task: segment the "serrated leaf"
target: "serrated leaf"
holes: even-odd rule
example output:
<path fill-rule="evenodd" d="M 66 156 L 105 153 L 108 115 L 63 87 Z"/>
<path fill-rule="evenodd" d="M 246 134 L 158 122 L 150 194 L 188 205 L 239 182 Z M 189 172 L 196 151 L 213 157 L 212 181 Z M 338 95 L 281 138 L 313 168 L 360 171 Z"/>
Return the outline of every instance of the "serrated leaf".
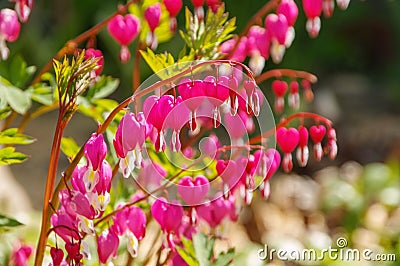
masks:
<path fill-rule="evenodd" d="M 233 260 L 235 254 L 233 253 L 235 252 L 234 248 L 232 248 L 227 251 L 228 252 L 223 252 L 219 254 L 219 255 L 215 261 L 212 265 L 215 266 L 225 266 L 230 265 Z"/>
<path fill-rule="evenodd" d="M 5 78 L 0 77 L 0 96 L 4 97 L 4 99 L 13 110 L 20 114 L 24 114 L 29 109 L 31 105 L 31 101 L 30 92 L 28 91 L 24 91 L 12 85 L 11 84 L 11 83 L 4 79 Z"/>
<path fill-rule="evenodd" d="M 199 59 L 214 59 L 219 57 L 218 48 L 221 43 L 231 38 L 231 34 L 236 28 L 236 19 L 234 18 L 228 20 L 229 14 L 224 12 L 224 6 L 221 5 L 216 13 L 209 10 L 205 19 L 201 21 L 186 8 L 185 14 L 186 16 L 186 32 L 180 31 L 180 34 L 188 47 L 194 49 L 194 58 Z"/>
<path fill-rule="evenodd" d="M 140 51 L 143 58 L 149 66 L 153 71 L 155 73 L 162 79 L 169 77 L 173 73 L 169 73 L 168 69 L 167 68 L 175 63 L 175 61 L 172 55 L 168 53 L 164 54 L 155 54 L 151 49 L 147 48 L 146 52 L 142 50 Z"/>
<path fill-rule="evenodd" d="M 80 147 L 75 141 L 75 140 L 71 138 L 63 137 L 61 141 L 61 151 L 66 155 L 68 159 L 73 159 L 80 149 Z"/>
<path fill-rule="evenodd" d="M 22 163 L 24 161 L 28 158 L 28 156 L 24 154 L 19 152 L 15 152 L 15 148 L 13 147 L 5 147 L 7 148 L 0 149 L 0 165 L 6 165 L 18 163 Z"/>
<path fill-rule="evenodd" d="M 34 142 L 36 140 L 35 139 L 29 136 L 19 133 L 17 128 L 9 128 L 0 133 L 0 144 L 6 144 L 4 145 L 13 144 L 30 144 Z"/>
<path fill-rule="evenodd" d="M 199 233 L 193 236 L 193 244 L 197 260 L 199 261 L 200 266 L 209 266 L 210 264 L 213 252 L 213 248 L 215 240 L 214 238 L 209 239 L 206 235 L 202 233 Z"/>
<path fill-rule="evenodd" d="M 14 227 L 23 225 L 23 224 L 15 219 L 8 217 L 2 214 L 0 214 L 0 228 L 9 227 Z"/>

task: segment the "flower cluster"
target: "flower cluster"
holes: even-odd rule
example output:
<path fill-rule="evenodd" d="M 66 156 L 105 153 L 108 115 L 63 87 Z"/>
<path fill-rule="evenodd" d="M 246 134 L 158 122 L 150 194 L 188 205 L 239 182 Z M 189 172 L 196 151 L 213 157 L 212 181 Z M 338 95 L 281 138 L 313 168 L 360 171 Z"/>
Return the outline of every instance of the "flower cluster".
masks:
<path fill-rule="evenodd" d="M 204 228 L 222 230 L 222 224 L 227 220 L 236 221 L 241 206 L 251 204 L 254 191 L 258 189 L 265 200 L 270 194 L 270 178 L 281 168 L 286 172 L 291 172 L 294 166 L 292 153 L 296 151 L 296 158 L 299 166 L 306 167 L 309 157 L 309 138 L 313 144 L 312 150 L 315 160 L 320 161 L 325 153 L 332 159 L 337 155 L 336 134 L 330 121 L 314 114 L 303 114 L 282 120 L 278 126 L 263 127 L 268 119 L 273 120 L 273 115 L 264 115 L 269 109 L 268 103 L 253 77 L 262 73 L 266 61 L 270 56 L 275 63 L 279 63 L 294 39 L 294 26 L 299 12 L 295 0 L 281 0 L 275 13 L 269 13 L 264 19 L 263 26 L 253 25 L 245 36 L 227 41 L 215 47 L 230 60 L 215 60 L 208 62 L 195 62 L 175 76 L 166 78 L 134 93 L 126 102 L 133 102 L 134 108 L 127 108 L 129 103 L 118 105 L 97 132 L 105 132 L 110 123 L 118 123 L 117 127 L 107 132 L 110 148 L 101 133 L 94 133 L 84 146 L 84 157 L 73 172 L 70 185 L 65 181 L 66 188 L 59 193 L 60 206 L 51 217 L 52 231 L 65 242 L 64 248 L 59 248 L 57 244 L 49 249 L 54 265 L 80 265 L 89 258 L 90 253 L 84 239 L 88 234 L 96 237 L 98 258 L 101 264 L 107 264 L 117 255 L 120 247 L 125 244 L 131 256 L 137 257 L 139 242 L 145 237 L 147 220 L 144 210 L 148 209 L 164 233 L 163 248 L 172 252 L 168 257 L 170 263 L 176 266 L 181 259 L 176 247 L 183 247 L 182 238 L 192 239 L 193 234 Z M 158 44 L 156 30 L 160 25 L 164 9 L 168 12 L 171 32 L 176 30 L 176 17 L 182 7 L 182 0 L 166 0 L 146 6 L 135 3 L 135 12 L 116 15 L 108 22 L 108 31 L 121 46 L 119 58 L 126 63 L 131 57 L 128 46 L 139 36 L 142 47 L 156 48 Z M 286 75 L 278 73 L 271 87 L 275 97 L 275 112 L 282 113 L 285 107 L 285 95 L 290 108 L 297 110 L 300 105 L 300 85 L 307 100 L 312 100 L 311 78 L 289 75 L 290 83 L 285 81 Z M 132 175 L 136 181 L 135 194 L 126 202 L 111 202 L 111 181 L 118 171 L 126 178 Z M 303 8 L 307 17 L 307 29 L 312 37 L 319 33 L 321 11 L 332 6 L 332 1 L 304 1 Z M 90 48 L 85 52 L 85 58 L 98 58 L 98 68 L 90 74 L 95 78 L 101 74 L 104 63 L 101 51 Z M 204 19 L 203 0 L 192 0 L 198 20 Z M 213 13 L 223 4 L 217 0 L 206 0 L 207 5 Z M 225 130 L 230 140 L 229 145 L 222 144 L 226 139 L 215 134 Z M 293 117 L 300 118 L 300 126 L 296 128 L 288 126 Z M 305 127 L 304 118 L 311 118 L 313 125 Z M 250 69 L 242 63 L 249 56 Z M 198 141 L 200 146 L 199 152 L 193 147 Z M 339 6 L 346 7 L 345 1 L 338 1 Z M 201 143 L 200 138 L 208 134 L 207 139 Z M 274 147 L 275 139 L 280 152 Z M 110 164 L 112 160 L 115 164 L 114 170 Z"/>
<path fill-rule="evenodd" d="M 19 36 L 21 26 L 20 22 L 23 23 L 27 22 L 32 8 L 33 8 L 33 0 L 14 0 L 15 4 L 14 10 L 7 8 L 0 10 L 0 55 L 2 60 L 6 60 L 9 56 L 10 51 L 7 46 L 6 42 L 13 42 L 17 40 Z"/>
<path fill-rule="evenodd" d="M 265 62 L 271 56 L 274 63 L 281 63 L 286 49 L 290 47 L 295 37 L 294 25 L 297 19 L 299 11 L 297 5 L 294 0 L 282 0 L 278 6 L 275 13 L 268 14 L 265 18 L 264 22 L 264 26 L 253 25 L 249 30 L 247 34 L 239 39 L 230 39 L 221 45 L 221 53 L 227 55 L 229 59 L 242 62 L 249 56 L 250 57 L 249 66 L 256 75 L 260 74 L 264 68 Z M 334 5 L 334 0 L 303 0 L 303 9 L 307 18 L 306 29 L 310 36 L 314 38 L 318 35 L 321 25 L 320 17 L 323 10 L 326 17 L 331 17 Z M 343 1 L 339 0 L 336 2 L 341 9 L 346 9 L 350 0 Z"/>
<path fill-rule="evenodd" d="M 309 135 L 313 143 L 313 153 L 315 160 L 320 161 L 325 153 L 332 159 L 336 158 L 337 152 L 336 133 L 335 129 L 329 127 L 327 132 L 325 125 L 313 125 L 307 131 L 307 128 L 303 126 L 299 126 L 299 129 L 282 127 L 277 130 L 276 134 L 277 138 L 277 142 L 284 155 L 282 163 L 282 167 L 285 172 L 290 172 L 293 167 L 292 157 L 291 153 L 297 148 L 296 157 L 299 165 L 303 167 L 307 165 L 309 154 L 308 145 Z M 327 140 L 324 150 L 322 147 L 322 141 L 326 135 Z"/>

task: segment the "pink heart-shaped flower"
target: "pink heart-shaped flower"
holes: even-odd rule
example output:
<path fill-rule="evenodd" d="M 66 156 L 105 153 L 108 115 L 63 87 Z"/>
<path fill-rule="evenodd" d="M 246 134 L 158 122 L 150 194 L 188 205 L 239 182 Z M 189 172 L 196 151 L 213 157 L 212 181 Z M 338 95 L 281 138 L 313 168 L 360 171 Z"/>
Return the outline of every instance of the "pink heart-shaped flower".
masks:
<path fill-rule="evenodd" d="M 197 109 L 201 104 L 203 100 L 204 92 L 204 90 L 203 81 L 199 80 L 196 80 L 192 81 L 191 79 L 187 78 L 183 78 L 180 82 L 178 86 L 178 91 L 182 98 L 184 102 L 188 107 L 189 109 L 193 111 Z"/>
<path fill-rule="evenodd" d="M 278 43 L 282 45 L 285 44 L 286 39 L 286 35 L 289 27 L 288 21 L 285 15 L 281 14 L 270 14 L 266 17 L 265 22 L 265 26 L 272 40 L 273 39 L 275 38 L 278 42 Z"/>
<path fill-rule="evenodd" d="M 215 106 L 220 106 L 224 101 L 228 99 L 229 95 L 229 78 L 225 76 L 219 77 L 218 82 L 214 76 L 207 76 L 204 80 L 204 90 L 205 94 L 208 98 L 207 99 Z"/>
<path fill-rule="evenodd" d="M 115 16 L 108 24 L 108 29 L 112 37 L 116 39 L 120 44 L 125 46 L 129 45 L 138 34 L 140 30 L 140 20 L 135 16 L 131 14 L 124 15 L 126 16 L 119 15 Z"/>
<path fill-rule="evenodd" d="M 177 190 L 180 195 L 185 202 L 190 205 L 196 205 L 200 204 L 207 194 L 210 188 L 210 186 L 209 182 L 207 178 L 203 176 L 197 176 L 194 181 L 190 176 L 185 176 L 179 181 Z"/>
<path fill-rule="evenodd" d="M 314 126 L 310 127 L 310 136 L 314 143 L 320 143 L 324 137 L 326 133 L 326 129 L 325 126 L 321 125 L 316 126 L 315 124 Z"/>
<path fill-rule="evenodd" d="M 299 145 L 300 147 L 304 147 L 307 146 L 308 142 L 308 139 L 309 135 L 307 130 L 308 129 L 303 126 L 301 126 L 298 128 L 299 136 Z"/>
<path fill-rule="evenodd" d="M 237 179 L 234 177 L 237 177 L 237 171 L 236 162 L 232 160 L 228 160 L 226 161 L 222 160 L 218 160 L 216 165 L 216 169 L 218 174 L 221 178 L 225 184 L 230 184 L 232 179 Z"/>
<path fill-rule="evenodd" d="M 279 80 L 274 80 L 272 83 L 272 89 L 274 93 L 277 97 L 283 97 L 287 91 L 288 90 L 288 86 L 287 82 Z"/>
<path fill-rule="evenodd" d="M 277 142 L 279 146 L 284 153 L 290 153 L 295 149 L 299 142 L 299 133 L 296 128 L 291 128 L 287 129 L 287 128 L 282 127 L 277 130 L 276 134 L 277 138 Z"/>

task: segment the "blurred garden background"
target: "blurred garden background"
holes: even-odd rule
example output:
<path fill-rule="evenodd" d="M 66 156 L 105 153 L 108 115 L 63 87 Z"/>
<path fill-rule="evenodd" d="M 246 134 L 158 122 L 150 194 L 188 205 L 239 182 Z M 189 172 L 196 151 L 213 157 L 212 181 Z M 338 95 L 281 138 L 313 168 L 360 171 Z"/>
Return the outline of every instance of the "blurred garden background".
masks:
<path fill-rule="evenodd" d="M 289 68 L 308 71 L 317 75 L 319 80 L 313 87 L 315 98 L 313 104 L 303 107 L 332 119 L 337 130 L 339 151 L 336 161 L 324 159 L 323 163 L 314 164 L 312 159 L 306 168 L 295 168 L 294 174 L 288 175 L 278 173 L 272 178 L 271 198 L 266 201 L 256 198 L 251 207 L 243 210 L 239 224 L 227 226 L 227 230 L 234 231 L 232 243 L 237 244 L 239 252 L 236 265 L 254 265 L 266 263 L 258 260 L 256 251 L 266 243 L 274 247 L 285 247 L 289 248 L 308 247 L 322 248 L 334 244 L 339 235 L 347 238 L 350 246 L 361 249 L 370 248 L 380 252 L 397 254 L 397 262 L 346 262 L 323 261 L 313 265 L 400 265 L 400 50 L 400 0 L 352 0 L 346 12 L 336 8 L 331 19 L 322 19 L 322 30 L 316 39 L 310 39 L 305 30 L 305 16 L 301 10 L 295 27 L 297 35 L 291 48 L 287 50 L 282 63 L 277 66 L 269 60 L 265 68 Z M 119 1 L 76 0 L 66 1 L 48 1 L 36 1 L 29 22 L 23 26 L 19 41 L 10 44 L 11 58 L 5 62 L 0 62 L 0 69 L 6 69 L 17 54 L 21 55 L 29 65 L 36 65 L 40 70 L 65 43 L 115 11 Z M 22 164 L 12 166 L 10 176 L 0 178 L 5 180 L 0 187 L 0 210 L 26 221 L 26 210 L 40 211 L 42 204 L 51 141 L 56 121 L 56 113 L 48 113 L 27 126 L 26 133 L 38 140 L 33 144 L 19 148 L 32 157 Z M 119 45 L 103 30 L 95 41 L 98 48 L 103 51 L 105 62 L 104 73 L 120 79 L 120 87 L 111 97 L 118 100 L 126 98 L 131 93 L 133 60 L 123 66 L 118 59 Z M 248 20 L 266 2 L 258 0 L 240 1 L 226 0 L 226 9 L 237 18 L 238 32 L 243 28 Z M 65 136 L 74 137 L 81 146 L 98 126 L 90 119 L 78 114 L 67 128 Z M 165 50 L 177 54 L 182 47 L 181 37 L 177 33 L 172 40 L 159 46 L 157 51 L 161 52 Z M 142 81 L 152 73 L 142 60 Z M 291 262 L 273 261 L 270 265 L 302 265 L 304 262 Z M 69 162 L 63 157 L 59 169 L 60 173 Z M 184 15 L 182 11 L 178 17 L 178 25 L 183 23 Z M 18 185 L 23 191 L 8 189 Z M 265 91 L 268 84 L 261 84 Z M 183 1 L 190 6 L 190 1 Z M 3 1 L 0 6 L 7 4 Z"/>

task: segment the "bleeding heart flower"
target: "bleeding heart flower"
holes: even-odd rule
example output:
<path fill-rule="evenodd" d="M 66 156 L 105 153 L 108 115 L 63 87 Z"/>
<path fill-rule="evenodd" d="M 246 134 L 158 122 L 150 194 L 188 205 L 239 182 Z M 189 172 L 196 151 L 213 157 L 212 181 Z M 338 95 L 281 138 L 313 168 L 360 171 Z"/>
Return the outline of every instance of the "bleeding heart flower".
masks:
<path fill-rule="evenodd" d="M 102 134 L 93 133 L 90 138 L 85 145 L 84 149 L 86 158 L 87 158 L 88 162 L 88 163 L 92 168 L 95 172 L 98 169 L 102 162 L 105 158 L 107 153 L 107 147 Z"/>
<path fill-rule="evenodd" d="M 207 178 L 203 176 L 197 176 L 194 181 L 190 176 L 185 176 L 179 181 L 178 186 L 177 188 L 178 192 L 185 202 L 190 205 L 196 205 L 200 204 L 207 194 L 210 188 L 210 186 L 209 182 Z"/>
<path fill-rule="evenodd" d="M 284 153 L 290 153 L 295 149 L 299 142 L 299 133 L 297 129 L 293 128 L 289 128 L 289 129 L 282 127 L 276 131 L 277 141 L 278 144 L 281 149 Z"/>
<path fill-rule="evenodd" d="M 108 25 L 108 30 L 113 38 L 119 42 L 121 46 L 120 55 L 120 60 L 124 63 L 130 60 L 130 54 L 129 50 L 127 46 L 131 43 L 138 34 L 140 30 L 140 20 L 135 16 L 131 14 L 128 14 L 124 16 L 118 15 L 111 19 Z"/>
<path fill-rule="evenodd" d="M 8 57 L 10 52 L 6 44 L 6 41 L 11 42 L 13 42 L 17 40 L 20 32 L 20 24 L 18 20 L 18 16 L 16 12 L 13 10 L 7 8 L 0 10 L 0 50 L 1 58 L 5 61 Z"/>
<path fill-rule="evenodd" d="M 308 32 L 310 37 L 315 38 L 319 33 L 321 25 L 320 16 L 322 12 L 323 8 L 323 0 L 304 0 L 302 1 L 303 5 L 303 9 L 306 15 L 307 19 L 306 27 L 307 31 Z"/>
<path fill-rule="evenodd" d="M 18 16 L 22 23 L 28 22 L 27 21 L 28 19 L 30 14 L 33 7 L 33 0 L 15 0 L 15 11 L 17 12 Z"/>
<path fill-rule="evenodd" d="M 160 22 L 161 12 L 161 7 L 160 3 L 156 3 L 156 4 L 149 6 L 148 6 L 144 12 L 144 16 L 149 26 L 151 32 L 154 32 L 155 30 L 158 26 Z"/>
<path fill-rule="evenodd" d="M 184 212 L 184 211 L 181 205 L 169 203 L 165 198 L 161 197 L 154 202 L 151 208 L 151 212 L 154 218 L 160 225 L 163 231 L 170 233 L 176 232 L 181 224 Z"/>
<path fill-rule="evenodd" d="M 317 126 L 312 126 L 309 131 L 310 131 L 310 136 L 314 143 L 314 148 L 313 146 L 314 153 L 314 157 L 317 161 L 321 160 L 323 155 L 323 151 L 322 147 L 321 142 L 324 137 L 326 133 L 326 129 L 325 126 L 321 125 Z"/>
<path fill-rule="evenodd" d="M 238 177 L 237 172 L 237 166 L 235 161 L 231 160 L 226 160 L 228 161 L 222 160 L 218 160 L 216 165 L 216 169 L 218 174 L 221 178 L 225 184 L 233 185 L 237 182 L 237 178 L 234 177 Z"/>
<path fill-rule="evenodd" d="M 320 143 L 325 135 L 326 134 L 326 130 L 325 126 L 321 125 L 315 126 L 315 125 L 311 127 L 310 128 L 310 136 L 314 143 Z"/>
<path fill-rule="evenodd" d="M 298 15 L 298 9 L 296 4 L 295 1 L 291 0 L 282 0 L 277 9 L 277 14 L 284 14 L 290 27 L 294 25 Z"/>
<path fill-rule="evenodd" d="M 130 44 L 138 34 L 140 30 L 140 20 L 135 16 L 131 14 L 128 14 L 124 16 L 118 15 L 111 19 L 108 25 L 108 29 L 112 37 L 118 41 L 122 45 L 126 46 Z"/>
<path fill-rule="evenodd" d="M 55 247 L 51 247 L 50 250 L 50 254 L 52 258 L 53 266 L 60 266 L 63 261 L 64 257 L 64 254 L 62 250 L 63 249 L 59 249 Z"/>
<path fill-rule="evenodd" d="M 285 15 L 281 14 L 270 14 L 266 17 L 265 22 L 265 26 L 269 34 L 270 38 L 274 40 L 275 39 L 278 43 L 282 45 L 285 44 L 287 29 L 288 31 L 289 24 L 287 19 Z"/>
<path fill-rule="evenodd" d="M 299 146 L 296 154 L 297 160 L 300 166 L 303 167 L 307 164 L 309 156 L 308 143 L 308 139 L 309 135 L 307 130 L 304 126 L 300 126 L 298 129 L 299 135 Z"/>
<path fill-rule="evenodd" d="M 114 230 L 109 229 L 105 229 L 98 238 L 97 243 L 98 244 L 97 248 L 97 252 L 99 257 L 99 261 L 104 264 L 105 264 L 112 258 L 110 257 L 115 257 L 117 254 L 119 243 L 119 239 L 117 235 L 114 231 Z"/>

